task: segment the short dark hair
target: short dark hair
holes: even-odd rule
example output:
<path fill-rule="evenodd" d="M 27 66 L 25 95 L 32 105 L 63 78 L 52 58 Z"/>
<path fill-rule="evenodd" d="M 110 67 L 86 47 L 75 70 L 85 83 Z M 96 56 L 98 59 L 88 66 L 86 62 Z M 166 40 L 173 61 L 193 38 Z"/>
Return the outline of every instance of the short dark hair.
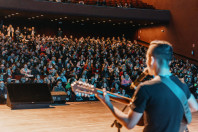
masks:
<path fill-rule="evenodd" d="M 147 52 L 147 55 L 155 57 L 158 61 L 159 62 L 163 61 L 161 60 L 166 60 L 168 62 L 172 60 L 173 54 L 173 50 L 172 46 L 169 42 L 161 40 L 155 40 L 151 42 L 149 48 Z"/>

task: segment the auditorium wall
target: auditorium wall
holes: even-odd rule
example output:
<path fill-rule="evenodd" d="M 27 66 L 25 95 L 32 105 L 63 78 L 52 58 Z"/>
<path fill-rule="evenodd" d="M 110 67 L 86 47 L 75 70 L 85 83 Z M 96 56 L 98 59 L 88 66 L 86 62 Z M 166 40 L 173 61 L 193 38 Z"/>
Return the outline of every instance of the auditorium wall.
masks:
<path fill-rule="evenodd" d="M 157 9 L 170 10 L 171 14 L 171 20 L 169 25 L 167 26 L 162 26 L 146 28 L 142 28 L 137 31 L 138 37 L 138 39 L 149 43 L 151 41 L 155 39 L 161 39 L 169 41 L 173 44 L 174 50 L 177 53 L 188 57 L 194 59 L 198 61 L 198 18 L 197 14 L 198 10 L 198 1 L 196 0 L 141 0 L 144 2 L 154 6 Z M 194 50 L 194 55 L 191 54 L 192 50 Z M 194 43 L 194 48 L 193 46 Z"/>

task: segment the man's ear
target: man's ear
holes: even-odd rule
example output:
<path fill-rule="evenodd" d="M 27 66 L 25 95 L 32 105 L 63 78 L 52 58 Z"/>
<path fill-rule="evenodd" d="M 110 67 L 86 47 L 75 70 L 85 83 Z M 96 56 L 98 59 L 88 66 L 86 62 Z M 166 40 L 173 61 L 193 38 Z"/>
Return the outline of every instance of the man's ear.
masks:
<path fill-rule="evenodd" d="M 151 57 L 151 65 L 155 64 L 154 63 L 155 58 L 152 56 Z"/>

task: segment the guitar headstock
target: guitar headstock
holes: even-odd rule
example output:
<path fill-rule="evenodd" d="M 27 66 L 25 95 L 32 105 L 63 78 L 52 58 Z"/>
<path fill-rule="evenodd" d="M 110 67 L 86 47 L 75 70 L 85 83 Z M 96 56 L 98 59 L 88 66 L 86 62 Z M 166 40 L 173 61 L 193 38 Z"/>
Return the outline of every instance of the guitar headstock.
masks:
<path fill-rule="evenodd" d="M 89 97 L 90 95 L 94 95 L 98 92 L 97 91 L 94 86 L 87 83 L 85 83 L 81 81 L 76 81 L 71 84 L 72 90 L 76 95 L 81 96 Z"/>

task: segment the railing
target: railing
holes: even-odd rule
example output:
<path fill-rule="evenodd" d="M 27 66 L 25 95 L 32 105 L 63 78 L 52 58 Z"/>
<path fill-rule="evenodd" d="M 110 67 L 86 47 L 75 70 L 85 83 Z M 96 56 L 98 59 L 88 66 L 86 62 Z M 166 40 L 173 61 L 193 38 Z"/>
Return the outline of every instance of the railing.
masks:
<path fill-rule="evenodd" d="M 134 8 L 149 9 L 154 9 L 154 7 L 153 6 L 143 2 L 140 0 L 36 0 L 39 1 L 56 2 L 63 3 L 70 3 L 83 4 L 90 5 L 105 6 L 115 7 L 130 8 Z"/>

